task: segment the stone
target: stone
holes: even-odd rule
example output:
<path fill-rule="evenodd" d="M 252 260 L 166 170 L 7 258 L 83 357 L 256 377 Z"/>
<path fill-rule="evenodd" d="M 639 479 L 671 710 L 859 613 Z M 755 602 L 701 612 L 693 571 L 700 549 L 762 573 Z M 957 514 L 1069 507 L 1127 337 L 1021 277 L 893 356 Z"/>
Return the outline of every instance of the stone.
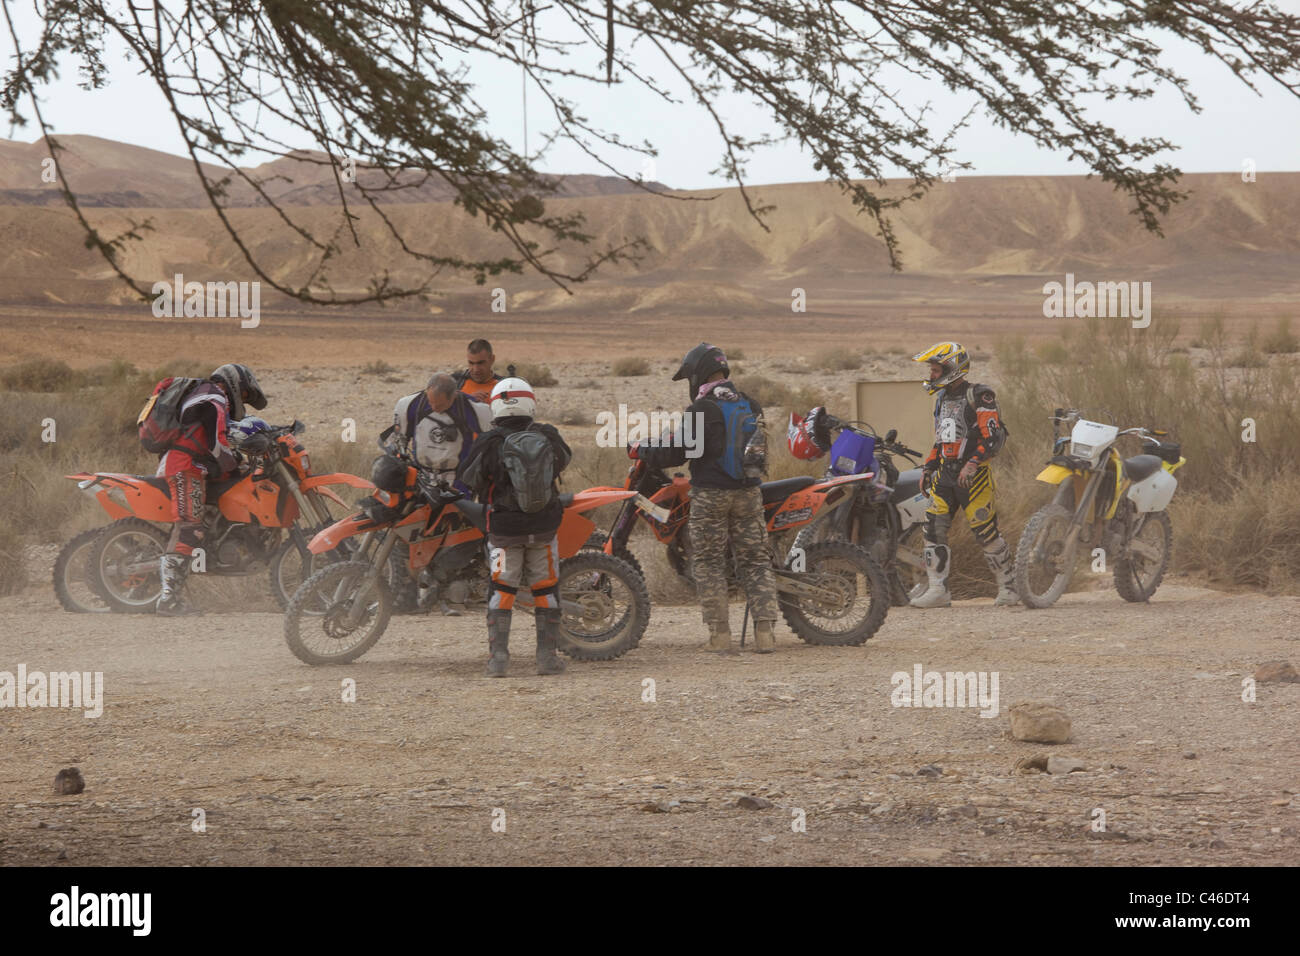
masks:
<path fill-rule="evenodd" d="M 1068 742 L 1071 734 L 1071 721 L 1060 708 L 1048 702 L 1039 700 L 1014 703 L 1009 710 L 1011 733 L 1014 738 L 1023 741 L 1056 744 Z"/>
<path fill-rule="evenodd" d="M 739 798 L 736 803 L 737 808 L 752 810 L 758 810 L 771 808 L 774 805 L 769 801 L 763 798 L 746 795 Z"/>
<path fill-rule="evenodd" d="M 1030 756 L 1019 758 L 1013 768 L 1016 773 L 1046 772 L 1048 768 L 1048 755 L 1043 753 L 1039 753 Z"/>
<path fill-rule="evenodd" d="M 1254 674 L 1254 679 L 1258 682 L 1280 682 L 1291 683 L 1300 682 L 1300 674 L 1293 665 L 1285 661 L 1274 661 L 1261 664 Z"/>
<path fill-rule="evenodd" d="M 920 777 L 938 777 L 942 775 L 942 769 L 936 765 L 930 764 L 920 768 L 915 772 L 915 776 Z"/>
<path fill-rule="evenodd" d="M 1046 770 L 1051 774 L 1067 774 L 1073 772 L 1082 771 L 1087 769 L 1084 761 L 1074 758 L 1053 756 L 1048 758 Z"/>
<path fill-rule="evenodd" d="M 85 788 L 84 778 L 77 767 L 61 769 L 56 775 L 54 782 L 54 790 L 56 794 L 64 795 L 79 794 L 83 792 Z"/>

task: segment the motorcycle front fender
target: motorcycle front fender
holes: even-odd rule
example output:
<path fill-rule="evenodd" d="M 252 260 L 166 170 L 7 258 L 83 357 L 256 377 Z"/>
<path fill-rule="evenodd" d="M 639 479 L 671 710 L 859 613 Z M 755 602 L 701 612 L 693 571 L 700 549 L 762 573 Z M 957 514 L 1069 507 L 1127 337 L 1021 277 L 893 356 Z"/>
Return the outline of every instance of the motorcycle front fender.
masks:
<path fill-rule="evenodd" d="M 1060 465 L 1053 464 L 1049 464 L 1036 476 L 1036 480 L 1044 482 L 1053 485 L 1058 485 L 1075 474 L 1072 470 Z"/>

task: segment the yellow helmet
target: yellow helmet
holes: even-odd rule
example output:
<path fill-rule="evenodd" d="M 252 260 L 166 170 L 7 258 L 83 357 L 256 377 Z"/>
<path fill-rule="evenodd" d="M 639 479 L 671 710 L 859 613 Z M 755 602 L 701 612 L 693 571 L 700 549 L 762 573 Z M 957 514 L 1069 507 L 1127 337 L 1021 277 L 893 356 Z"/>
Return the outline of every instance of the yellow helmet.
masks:
<path fill-rule="evenodd" d="M 912 360 L 921 363 L 936 363 L 944 367 L 945 372 L 936 379 L 921 382 L 929 394 L 935 394 L 953 382 L 963 378 L 970 372 L 970 360 L 966 351 L 960 344 L 953 342 L 941 342 L 914 356 Z"/>

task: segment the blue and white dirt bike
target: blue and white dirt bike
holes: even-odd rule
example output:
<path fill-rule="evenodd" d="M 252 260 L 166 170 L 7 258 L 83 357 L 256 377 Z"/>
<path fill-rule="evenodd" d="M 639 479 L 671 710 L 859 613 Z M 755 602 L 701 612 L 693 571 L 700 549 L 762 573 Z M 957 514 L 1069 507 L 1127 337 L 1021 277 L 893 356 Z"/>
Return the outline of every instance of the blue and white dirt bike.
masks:
<path fill-rule="evenodd" d="M 825 517 L 800 529 L 791 548 L 805 548 L 817 541 L 844 540 L 865 547 L 890 578 L 892 603 L 897 607 L 908 603 L 910 591 L 925 585 L 923 525 L 930 500 L 920 489 L 921 469 L 917 465 L 924 454 L 897 442 L 897 429 L 890 429 L 882 439 L 867 422 L 845 422 L 817 407 L 805 419 L 791 413 L 787 442 L 794 457 L 811 460 L 828 454 L 826 477 L 872 473 L 874 478 L 857 486 L 851 504 L 831 510 Z M 914 466 L 900 472 L 892 461 L 895 454 L 905 458 Z M 832 442 L 829 434 L 839 431 Z"/>

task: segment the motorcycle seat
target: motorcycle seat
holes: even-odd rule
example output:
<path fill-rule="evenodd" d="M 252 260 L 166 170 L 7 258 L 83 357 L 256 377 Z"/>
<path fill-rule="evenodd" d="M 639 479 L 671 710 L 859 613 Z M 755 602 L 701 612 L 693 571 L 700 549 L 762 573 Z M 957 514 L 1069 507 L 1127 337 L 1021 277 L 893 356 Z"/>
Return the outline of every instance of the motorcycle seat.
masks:
<path fill-rule="evenodd" d="M 487 533 L 486 504 L 474 502 L 466 498 L 455 500 L 454 505 L 468 521 L 479 530 Z"/>
<path fill-rule="evenodd" d="M 1131 481 L 1136 483 L 1149 477 L 1161 469 L 1163 464 L 1162 459 L 1156 455 L 1140 454 L 1123 461 L 1123 473 Z"/>
<path fill-rule="evenodd" d="M 763 483 L 760 487 L 762 494 L 762 500 L 765 505 L 780 501 L 799 491 L 816 483 L 817 479 L 812 477 L 802 476 L 798 477 Z"/>

